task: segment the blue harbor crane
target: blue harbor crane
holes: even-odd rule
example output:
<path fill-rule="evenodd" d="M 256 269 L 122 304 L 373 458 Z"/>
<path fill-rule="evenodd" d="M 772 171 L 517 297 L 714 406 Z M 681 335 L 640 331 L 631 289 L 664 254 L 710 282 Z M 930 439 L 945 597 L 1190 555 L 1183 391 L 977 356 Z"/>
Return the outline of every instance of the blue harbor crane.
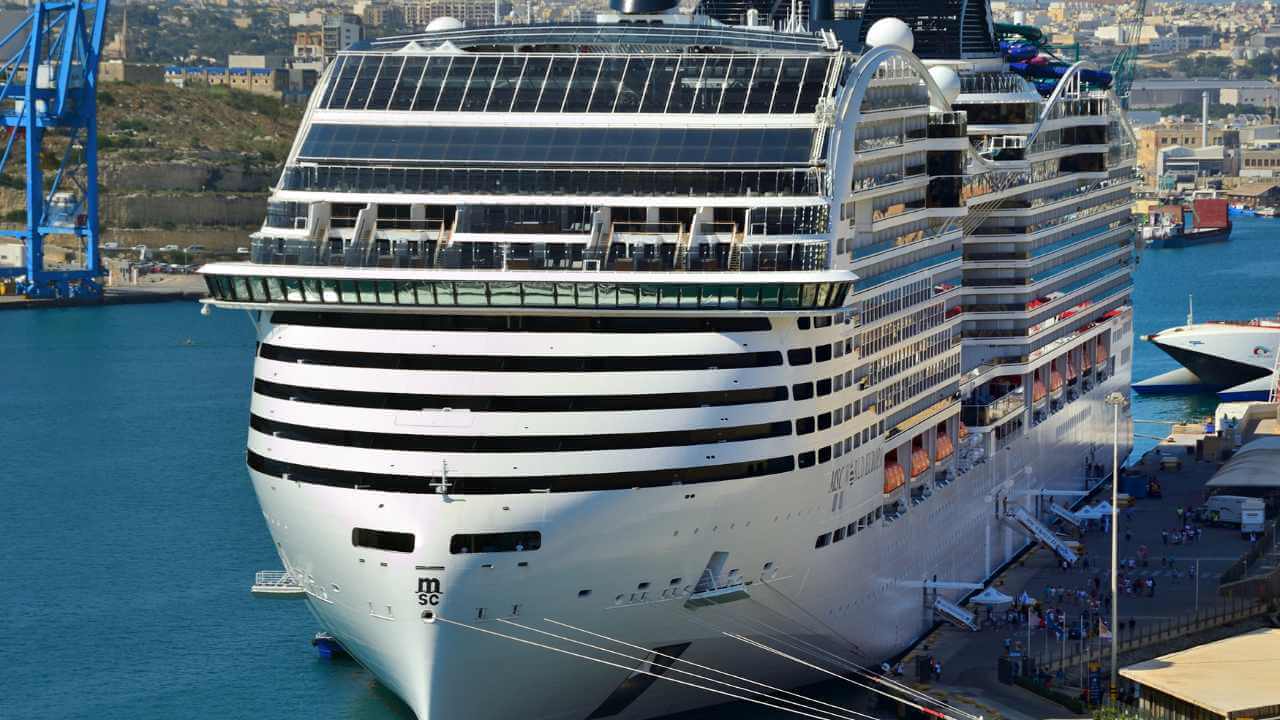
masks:
<path fill-rule="evenodd" d="M 23 175 L 25 191 L 25 228 L 0 230 L 0 238 L 17 238 L 24 246 L 24 265 L 0 268 L 0 278 L 18 278 L 17 290 L 32 298 L 93 300 L 102 294 L 99 246 L 96 95 L 98 67 L 108 9 L 108 0 L 34 0 L 28 16 L 0 40 L 0 181 L 12 169 Z M 45 251 L 46 240 L 77 249 L 76 266 L 46 268 Z"/>

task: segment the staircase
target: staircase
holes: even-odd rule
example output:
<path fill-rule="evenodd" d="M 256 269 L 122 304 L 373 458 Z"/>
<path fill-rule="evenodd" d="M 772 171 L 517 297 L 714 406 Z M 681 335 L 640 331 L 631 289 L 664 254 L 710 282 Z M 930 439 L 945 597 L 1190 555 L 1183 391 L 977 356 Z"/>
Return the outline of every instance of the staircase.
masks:
<path fill-rule="evenodd" d="M 1055 503 L 1050 503 L 1049 510 L 1063 520 L 1076 527 L 1081 527 L 1081 521 L 1070 511 Z"/>
<path fill-rule="evenodd" d="M 1020 505 L 1016 505 L 1008 513 L 1009 518 L 1014 521 L 1029 534 L 1052 549 L 1058 556 L 1070 564 L 1073 564 L 1079 559 L 1075 552 L 1047 526 L 1034 517 L 1026 508 Z"/>
<path fill-rule="evenodd" d="M 957 626 L 976 632 L 980 629 L 978 625 L 974 614 L 943 598 L 939 597 L 934 600 L 933 608 L 937 614 Z"/>

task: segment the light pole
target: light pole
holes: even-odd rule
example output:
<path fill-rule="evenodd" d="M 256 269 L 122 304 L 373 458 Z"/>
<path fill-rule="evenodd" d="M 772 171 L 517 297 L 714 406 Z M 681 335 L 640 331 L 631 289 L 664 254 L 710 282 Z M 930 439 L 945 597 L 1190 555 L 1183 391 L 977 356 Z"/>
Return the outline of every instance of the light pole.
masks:
<path fill-rule="evenodd" d="M 1126 400 L 1125 396 L 1115 391 L 1106 396 L 1105 403 L 1113 407 L 1113 472 L 1111 534 L 1111 575 L 1110 579 L 1111 609 L 1110 698 L 1114 706 L 1118 696 L 1118 649 L 1119 637 L 1117 580 L 1118 576 L 1118 529 L 1119 509 L 1118 504 L 1119 464 L 1118 460 L 1119 438 L 1119 413 Z"/>

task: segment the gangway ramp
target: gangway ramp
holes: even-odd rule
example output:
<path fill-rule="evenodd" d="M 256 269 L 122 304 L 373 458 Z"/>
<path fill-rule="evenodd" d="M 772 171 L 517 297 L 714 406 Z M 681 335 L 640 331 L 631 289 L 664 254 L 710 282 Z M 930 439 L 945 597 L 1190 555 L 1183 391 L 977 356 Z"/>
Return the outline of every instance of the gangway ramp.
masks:
<path fill-rule="evenodd" d="M 1008 516 L 1016 522 L 1032 536 L 1051 548 L 1058 556 L 1070 564 L 1074 564 L 1078 559 L 1077 555 L 1064 540 L 1055 534 L 1051 529 L 1036 518 L 1024 507 L 1020 505 L 1016 505 L 1008 512 Z"/>
<path fill-rule="evenodd" d="M 975 632 L 980 629 L 977 623 L 975 615 L 954 603 L 940 597 L 934 600 L 933 608 L 940 616 L 956 625 Z"/>
<path fill-rule="evenodd" d="M 1073 513 L 1069 510 L 1055 503 L 1049 503 L 1049 511 L 1076 527 L 1081 527 L 1081 520 Z"/>

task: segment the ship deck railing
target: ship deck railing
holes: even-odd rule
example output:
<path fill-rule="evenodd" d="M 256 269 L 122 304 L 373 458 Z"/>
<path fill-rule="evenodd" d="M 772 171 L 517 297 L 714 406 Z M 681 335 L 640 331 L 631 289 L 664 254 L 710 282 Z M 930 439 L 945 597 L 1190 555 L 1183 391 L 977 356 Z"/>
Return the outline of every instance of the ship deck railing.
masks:
<path fill-rule="evenodd" d="M 254 583 L 251 588 L 252 593 L 259 595 L 295 596 L 304 594 L 305 590 L 294 575 L 289 571 L 258 571 L 255 575 Z"/>

